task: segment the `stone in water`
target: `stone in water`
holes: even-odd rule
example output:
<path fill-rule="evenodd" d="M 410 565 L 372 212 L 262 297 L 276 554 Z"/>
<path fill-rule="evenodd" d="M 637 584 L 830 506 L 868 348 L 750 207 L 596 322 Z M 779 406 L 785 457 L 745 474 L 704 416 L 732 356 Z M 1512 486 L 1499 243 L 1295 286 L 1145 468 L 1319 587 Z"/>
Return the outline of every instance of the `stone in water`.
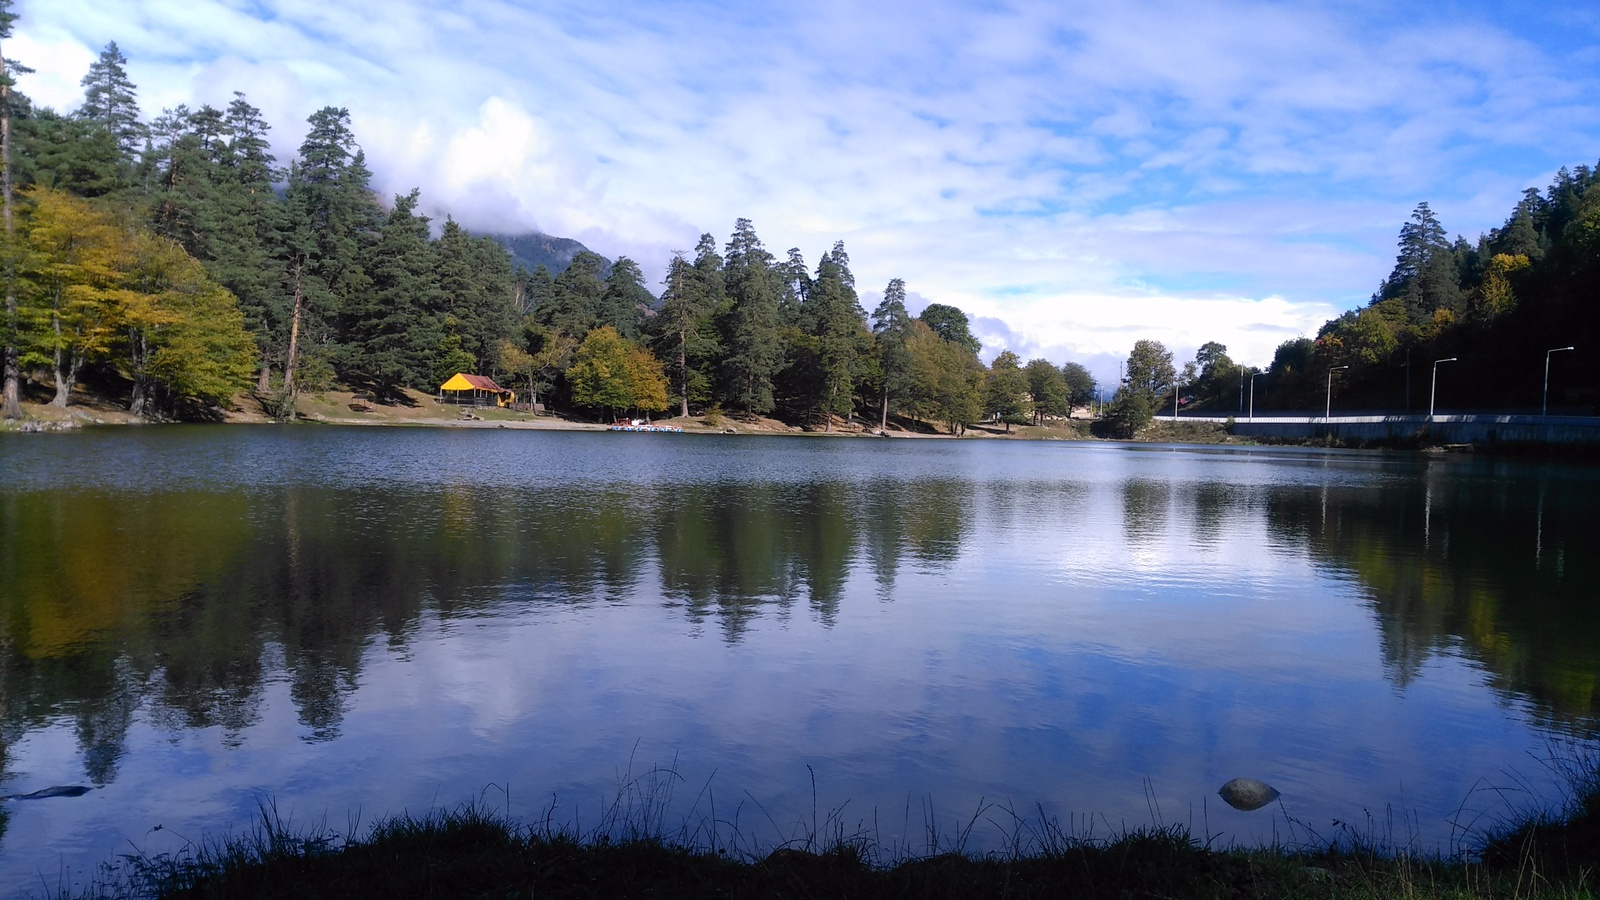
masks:
<path fill-rule="evenodd" d="M 1267 805 L 1280 796 L 1280 792 L 1271 786 L 1261 781 L 1248 778 L 1235 778 L 1226 783 L 1217 793 L 1231 806 L 1242 811 L 1254 811 Z"/>

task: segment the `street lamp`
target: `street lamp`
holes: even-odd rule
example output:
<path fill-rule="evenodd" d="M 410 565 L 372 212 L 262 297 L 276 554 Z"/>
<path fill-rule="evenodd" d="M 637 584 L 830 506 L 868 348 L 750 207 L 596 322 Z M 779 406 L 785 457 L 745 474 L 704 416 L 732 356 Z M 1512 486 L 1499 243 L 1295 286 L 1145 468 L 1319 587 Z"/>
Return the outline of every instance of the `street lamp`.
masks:
<path fill-rule="evenodd" d="M 1547 351 L 1544 374 L 1544 385 L 1543 398 L 1541 412 L 1542 417 L 1547 415 L 1548 388 L 1550 357 L 1554 352 L 1570 351 L 1575 349 L 1573 346 L 1562 348 L 1555 348 Z"/>
<path fill-rule="evenodd" d="M 1349 368 L 1349 365 L 1333 366 L 1329 369 L 1327 379 L 1327 398 L 1325 406 L 1325 420 L 1328 419 L 1331 413 L 1331 380 L 1334 371 Z"/>
<path fill-rule="evenodd" d="M 1261 375 L 1266 373 L 1261 372 L 1251 373 L 1250 380 L 1249 405 L 1249 420 L 1253 423 L 1253 398 L 1254 380 Z"/>
<path fill-rule="evenodd" d="M 1430 388 L 1430 398 L 1429 415 L 1430 421 L 1434 414 L 1437 377 L 1437 367 L 1440 363 L 1445 362 L 1458 361 L 1458 358 L 1453 357 L 1434 361 L 1433 366 Z"/>

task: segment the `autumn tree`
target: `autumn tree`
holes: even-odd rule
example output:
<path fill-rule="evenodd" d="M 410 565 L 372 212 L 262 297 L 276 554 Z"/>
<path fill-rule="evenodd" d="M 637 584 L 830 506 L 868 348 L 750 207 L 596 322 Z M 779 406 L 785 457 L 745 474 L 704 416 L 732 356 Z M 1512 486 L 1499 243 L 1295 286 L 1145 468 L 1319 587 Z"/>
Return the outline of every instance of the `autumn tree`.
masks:
<path fill-rule="evenodd" d="M 658 411 L 667 408 L 666 380 L 661 364 L 645 349 L 624 339 L 610 326 L 602 326 L 590 332 L 576 351 L 572 365 L 567 374 L 575 404 L 593 409 Z"/>

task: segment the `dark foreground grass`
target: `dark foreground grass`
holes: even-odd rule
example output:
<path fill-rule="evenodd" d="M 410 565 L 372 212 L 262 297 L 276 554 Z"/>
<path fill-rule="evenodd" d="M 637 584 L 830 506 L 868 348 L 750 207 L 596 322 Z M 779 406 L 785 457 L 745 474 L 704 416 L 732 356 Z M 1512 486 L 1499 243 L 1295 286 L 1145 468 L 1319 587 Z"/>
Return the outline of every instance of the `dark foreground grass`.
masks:
<path fill-rule="evenodd" d="M 1529 814 L 1486 837 L 1476 852 L 1449 859 L 1379 842 L 1343 840 L 1320 847 L 1213 848 L 1181 826 L 1149 827 L 1103 839 L 1072 837 L 1052 821 L 1020 819 L 1007 852 L 981 855 L 958 852 L 966 834 L 955 835 L 956 851 L 916 855 L 884 848 L 866 835 L 845 833 L 833 815 L 803 838 L 760 852 L 713 837 L 712 848 L 686 831 L 670 837 L 661 826 L 662 803 L 613 808 L 600 826 L 583 833 L 549 823 L 527 826 L 476 805 L 384 820 L 360 838 L 324 830 L 298 831 L 283 824 L 269 807 L 252 833 L 174 855 L 130 856 L 76 896 L 174 898 L 673 898 L 1319 898 L 1574 898 L 1600 896 L 1600 769 L 1592 761 L 1574 776 L 1574 790 L 1560 814 Z"/>

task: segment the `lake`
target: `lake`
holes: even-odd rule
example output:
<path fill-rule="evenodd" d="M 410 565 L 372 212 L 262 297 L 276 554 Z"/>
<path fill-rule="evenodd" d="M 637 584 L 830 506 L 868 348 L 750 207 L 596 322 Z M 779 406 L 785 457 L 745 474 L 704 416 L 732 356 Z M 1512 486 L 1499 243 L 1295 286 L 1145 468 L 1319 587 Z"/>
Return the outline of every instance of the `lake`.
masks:
<path fill-rule="evenodd" d="M 1049 817 L 1080 837 L 1174 822 L 1215 843 L 1320 840 L 1359 834 L 1448 851 L 1515 809 L 1561 797 L 1553 763 L 1596 748 L 1600 725 L 1600 468 L 1469 456 L 993 440 L 887 440 L 456 429 L 192 426 L 0 437 L 0 794 L 82 783 L 87 795 L 0 803 L 0 892 L 80 884 L 120 852 L 164 853 L 250 827 L 266 803 L 295 826 L 337 828 L 477 801 L 524 819 L 595 826 L 618 796 L 635 818 L 656 816 L 696 838 L 765 848 L 832 827 L 915 853 L 937 848 L 996 849 Z M 1263 779 L 1282 791 L 1281 802 L 1249 814 L 1226 807 L 1214 792 L 1235 775 Z"/>

